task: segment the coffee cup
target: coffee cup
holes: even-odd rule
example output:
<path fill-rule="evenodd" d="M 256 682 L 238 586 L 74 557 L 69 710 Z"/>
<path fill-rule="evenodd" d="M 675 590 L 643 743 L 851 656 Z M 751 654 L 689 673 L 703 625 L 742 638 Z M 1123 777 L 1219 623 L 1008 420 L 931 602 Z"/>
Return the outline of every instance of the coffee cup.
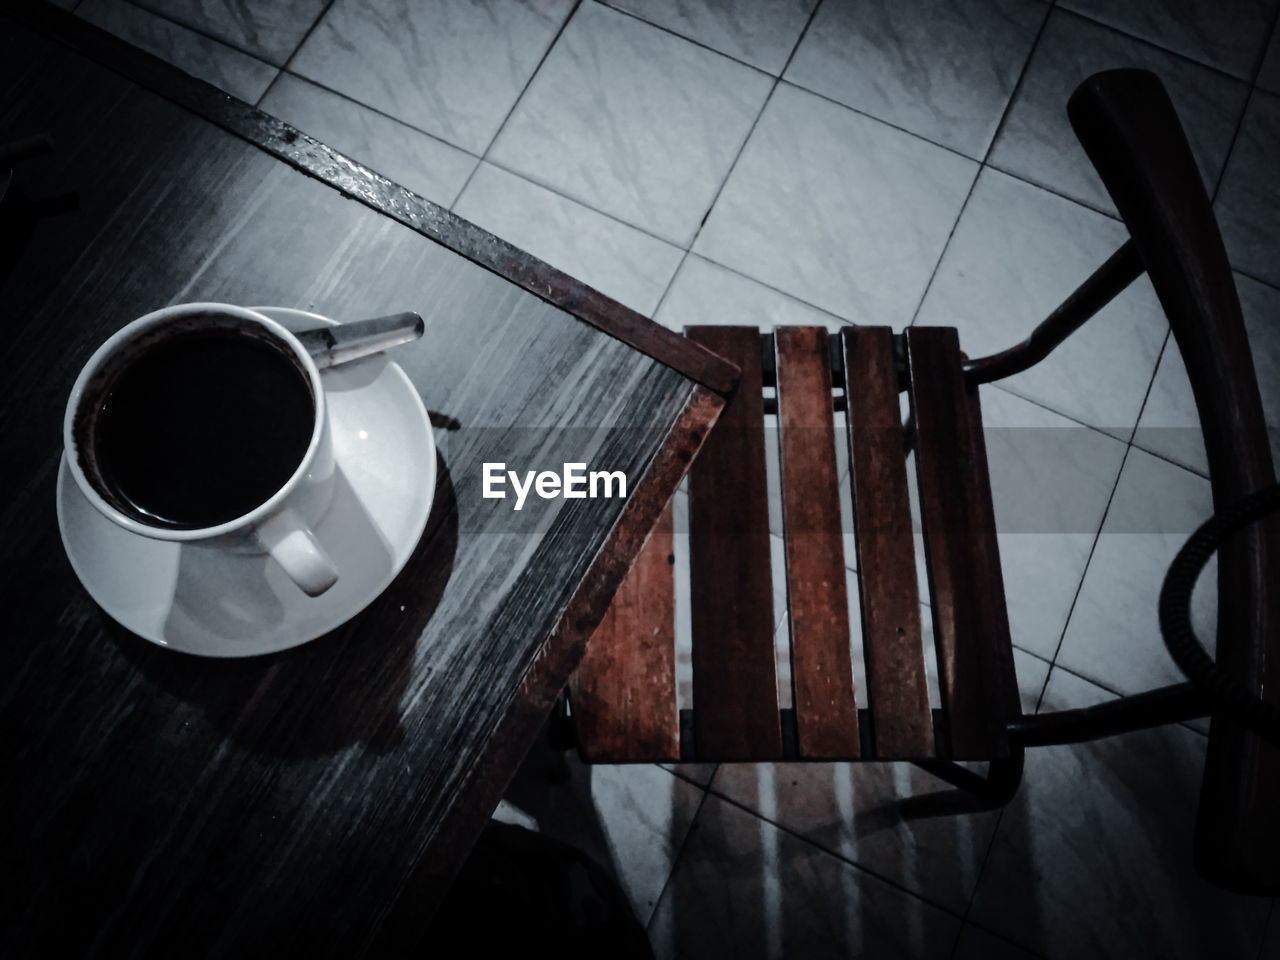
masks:
<path fill-rule="evenodd" d="M 153 539 L 270 556 L 306 595 L 319 596 L 338 580 L 338 569 L 313 532 L 332 496 L 335 466 L 323 388 L 317 366 L 301 342 L 281 324 L 253 310 L 220 303 L 189 303 L 159 309 L 126 325 L 95 350 L 75 381 L 64 416 L 64 444 L 69 472 L 93 508 L 126 530 Z"/>

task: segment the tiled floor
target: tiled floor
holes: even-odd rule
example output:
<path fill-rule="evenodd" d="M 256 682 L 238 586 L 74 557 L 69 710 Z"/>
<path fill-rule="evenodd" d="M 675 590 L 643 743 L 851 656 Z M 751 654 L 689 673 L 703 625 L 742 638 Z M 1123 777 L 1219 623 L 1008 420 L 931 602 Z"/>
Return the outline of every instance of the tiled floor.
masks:
<path fill-rule="evenodd" d="M 980 354 L 1017 341 L 1126 235 L 1065 119 L 1066 96 L 1088 72 L 1126 64 L 1154 68 L 1169 86 L 1214 199 L 1237 278 L 1270 423 L 1280 419 L 1280 0 L 973 0 L 927 3 L 922 0 L 421 0 L 61 0 L 61 5 L 285 120 L 675 329 L 690 323 L 938 323 L 959 326 L 964 347 Z M 1280 958 L 1280 909 L 1270 901 L 1222 894 L 1195 878 L 1188 852 L 1205 739 L 1198 723 L 1030 754 L 1021 794 L 1001 813 L 904 820 L 896 800 L 940 786 L 909 766 L 583 767 L 570 758 L 568 782 L 550 782 L 562 759 L 539 749 L 529 760 L 498 814 L 568 838 L 617 871 L 660 956 L 1127 957 Z M 1186 376 L 1149 283 L 1141 279 L 1045 364 L 984 393 L 1004 565 L 1025 708 L 1079 706 L 1177 678 L 1155 631 L 1155 595 L 1170 553 L 1209 506 L 1204 458 Z M 785 597 L 778 598 L 779 637 L 785 637 Z M 1197 597 L 1202 621 L 1214 597 Z"/>

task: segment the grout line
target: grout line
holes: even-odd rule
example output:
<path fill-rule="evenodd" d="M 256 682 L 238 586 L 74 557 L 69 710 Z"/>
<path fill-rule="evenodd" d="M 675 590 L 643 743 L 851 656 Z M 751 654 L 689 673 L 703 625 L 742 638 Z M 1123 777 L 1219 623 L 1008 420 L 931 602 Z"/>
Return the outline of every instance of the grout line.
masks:
<path fill-rule="evenodd" d="M 1246 116 L 1255 96 L 1259 91 L 1258 80 L 1266 61 L 1270 46 L 1280 28 L 1280 8 L 1273 16 L 1273 23 L 1251 75 L 1250 86 L 1244 105 L 1238 118 L 1219 173 L 1210 196 L 1211 206 L 1216 201 L 1224 180 L 1226 173 L 1240 136 Z"/>
<path fill-rule="evenodd" d="M 616 6 L 609 0 L 597 0 L 598 4 L 612 11 L 638 21 L 650 27 L 678 38 L 710 52 L 718 56 L 723 57 L 759 73 L 778 79 L 790 63 L 790 55 L 779 74 L 774 74 L 757 66 L 664 25 L 651 21 L 632 11 Z M 807 30 L 808 21 L 805 26 Z"/>
<path fill-rule="evenodd" d="M 1254 282 L 1265 286 L 1277 292 L 1280 292 L 1280 283 L 1264 279 L 1254 274 L 1240 268 L 1232 266 L 1232 271 Z"/>
<path fill-rule="evenodd" d="M 966 196 L 962 202 L 925 285 L 907 326 L 913 326 L 918 319 L 957 230 L 984 170 L 988 165 L 991 155 L 1021 90 L 1031 62 L 1039 46 L 1047 24 L 1053 12 L 1052 4 L 1046 12 L 1023 61 L 1022 68 L 1005 104 L 995 130 L 975 173 Z"/>
<path fill-rule="evenodd" d="M 964 920 L 963 916 L 950 907 L 907 887 L 901 883 L 843 854 L 826 847 L 799 831 L 760 813 L 734 798 L 709 787 L 707 793 L 714 796 L 717 800 L 734 807 L 772 826 L 781 832 L 873 878 L 914 899 L 922 902 L 951 916 Z"/>
<path fill-rule="evenodd" d="M 263 64 L 278 72 L 282 69 L 259 55 L 244 50 L 225 39 L 214 35 L 203 29 L 183 22 L 171 16 L 131 0 L 120 1 L 140 13 L 166 22 L 199 37 Z M 167 61 L 186 73 L 186 66 Z M 166 59 L 156 54 L 151 54 L 161 59 Z M 130 41 L 125 42 L 138 46 Z M 83 0 L 77 6 L 83 5 Z"/>
<path fill-rule="evenodd" d="M 792 80 L 778 78 L 778 82 L 827 102 L 901 133 L 974 163 L 981 163 L 981 160 L 953 147 L 930 138 L 924 135 L 827 95 L 804 86 Z"/>
<path fill-rule="evenodd" d="M 778 87 L 782 83 L 781 75 L 785 73 L 816 15 L 822 2 L 818 2 L 814 7 L 799 34 L 778 76 L 773 77 L 770 89 L 763 101 L 760 108 L 701 218 L 697 228 L 685 249 L 685 252 L 653 309 L 651 316 L 656 316 L 674 285 L 676 279 L 692 251 L 704 227 L 747 147 L 760 121 L 772 100 Z"/>
<path fill-rule="evenodd" d="M 661 903 L 667 892 L 679 866 L 681 859 L 697 825 L 702 811 L 710 792 L 710 779 L 707 785 L 701 787 L 702 795 L 681 841 L 672 859 L 670 868 L 662 887 L 655 898 L 653 908 L 645 926 L 647 935 L 648 928 L 656 916 Z M 718 763 L 712 774 L 712 780 L 719 768 Z"/>
<path fill-rule="evenodd" d="M 1087 422 L 1072 414 L 1061 411 L 1036 398 L 1027 396 L 1013 388 L 1003 385 L 1003 379 L 980 385 L 990 387 L 1058 416 L 1078 426 L 1092 431 L 1119 443 L 1123 444 L 1127 442 L 1125 438 L 1096 425 Z M 993 425 L 990 429 L 1000 429 Z M 1156 364 L 1158 368 L 1158 354 Z"/>
<path fill-rule="evenodd" d="M 1153 48 L 1185 62 L 1204 69 L 1237 83 L 1248 84 L 1250 81 L 1235 75 L 1220 67 L 1201 61 L 1190 55 L 1172 49 L 1154 41 L 1139 36 L 1078 11 L 1059 6 L 1055 2 L 1055 9 L 1061 9 L 1065 14 L 1098 26 L 1110 32 Z"/>
<path fill-rule="evenodd" d="M 1061 199 L 1068 201 L 1123 225 L 1123 220 L 1114 209 L 1109 210 L 1103 208 L 1092 201 L 1075 197 L 1052 185 L 1034 180 L 1027 175 L 1016 172 L 995 162 L 988 161 L 983 164 L 985 168 L 1015 179 Z"/>
<path fill-rule="evenodd" d="M 575 0 L 574 6 L 565 17 L 540 57 L 538 62 L 493 135 L 480 156 L 482 160 L 486 158 L 518 107 L 553 50 L 570 23 L 582 7 L 582 0 Z"/>
<path fill-rule="evenodd" d="M 324 7 L 311 23 L 280 68 L 276 76 L 264 91 L 255 104 L 256 107 L 262 103 L 281 77 L 286 73 L 299 52 L 309 39 L 322 20 L 326 17 L 334 4 L 335 0 L 327 0 Z"/>
<path fill-rule="evenodd" d="M 452 210 L 461 199 L 482 164 L 488 162 L 486 158 L 513 115 L 572 19 L 581 7 L 582 0 L 576 0 L 573 7 L 565 17 L 514 101 L 479 157 L 479 161 L 473 168 L 459 189 L 449 209 Z M 559 191 L 552 190 L 557 195 L 566 196 Z M 522 177 L 530 182 L 537 183 L 530 178 Z M 513 171 L 505 171 L 520 176 Z M 495 163 L 493 165 L 506 170 Z M 547 189 L 551 188 L 538 184 Z"/>
<path fill-rule="evenodd" d="M 393 122 L 452 149 L 478 160 L 478 155 L 441 137 L 377 107 L 370 105 L 324 83 L 316 80 L 304 74 L 282 68 L 281 73 L 332 94 L 376 115 Z"/>
<path fill-rule="evenodd" d="M 1118 488 L 1132 446 L 1126 445 L 1113 486 L 1104 509 L 1098 530 L 1095 534 L 1070 606 L 1050 664 L 1055 667 L 1072 617 L 1090 566 Z M 1039 696 L 1036 701 L 1036 713 L 1040 709 L 1053 669 L 1046 676 Z"/>
<path fill-rule="evenodd" d="M 1232 136 L 1224 155 L 1222 164 L 1209 195 L 1211 210 L 1217 198 L 1220 191 L 1243 128 L 1245 117 L 1259 88 L 1251 85 L 1240 113 L 1236 121 Z M 1216 211 L 1214 217 L 1216 221 Z"/>
<path fill-rule="evenodd" d="M 973 885 L 962 918 L 965 924 L 971 922 L 969 918 L 982 880 L 996 843 L 997 838 L 1007 808 L 1007 804 L 998 810 L 995 824 L 993 828 Z M 959 937 L 963 930 L 963 925 L 958 933 L 952 949 L 952 956 L 959 945 Z"/>

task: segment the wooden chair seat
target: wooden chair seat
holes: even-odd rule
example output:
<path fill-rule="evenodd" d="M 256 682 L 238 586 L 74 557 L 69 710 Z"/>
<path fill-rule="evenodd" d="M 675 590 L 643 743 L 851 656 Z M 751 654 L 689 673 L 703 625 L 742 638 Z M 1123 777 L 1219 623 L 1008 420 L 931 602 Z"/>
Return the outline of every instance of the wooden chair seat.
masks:
<path fill-rule="evenodd" d="M 977 391 L 966 387 L 955 329 L 913 327 L 897 338 L 885 327 L 851 327 L 835 335 L 819 327 L 784 327 L 764 336 L 755 327 L 690 327 L 686 335 L 741 367 L 740 387 L 689 473 L 693 709 L 679 711 L 676 698 L 675 573 L 670 506 L 591 640 L 571 688 L 571 706 L 581 753 L 589 762 L 758 761 L 785 759 L 904 760 L 997 760 L 1009 757 L 1007 723 L 1019 713 Z M 780 709 L 777 687 L 765 445 L 765 411 L 778 413 L 785 559 L 794 708 Z M 836 415 L 846 410 L 867 708 L 858 709 L 836 458 Z M 941 709 L 930 709 L 907 477 L 909 446 L 914 446 L 941 699 Z M 907 389 L 912 411 L 906 430 L 900 416 L 899 392 Z M 776 403 L 763 393 L 776 386 Z"/>

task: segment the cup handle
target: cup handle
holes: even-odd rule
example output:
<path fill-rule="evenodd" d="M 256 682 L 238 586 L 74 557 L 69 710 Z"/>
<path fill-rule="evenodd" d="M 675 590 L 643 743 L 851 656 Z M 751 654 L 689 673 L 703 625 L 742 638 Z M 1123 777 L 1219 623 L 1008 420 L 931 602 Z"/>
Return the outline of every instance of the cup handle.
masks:
<path fill-rule="evenodd" d="M 313 532 L 293 509 L 286 508 L 258 525 L 254 532 L 261 545 L 280 565 L 291 579 L 309 596 L 318 596 L 328 590 L 338 580 L 338 572 L 332 560 L 316 538 Z"/>

